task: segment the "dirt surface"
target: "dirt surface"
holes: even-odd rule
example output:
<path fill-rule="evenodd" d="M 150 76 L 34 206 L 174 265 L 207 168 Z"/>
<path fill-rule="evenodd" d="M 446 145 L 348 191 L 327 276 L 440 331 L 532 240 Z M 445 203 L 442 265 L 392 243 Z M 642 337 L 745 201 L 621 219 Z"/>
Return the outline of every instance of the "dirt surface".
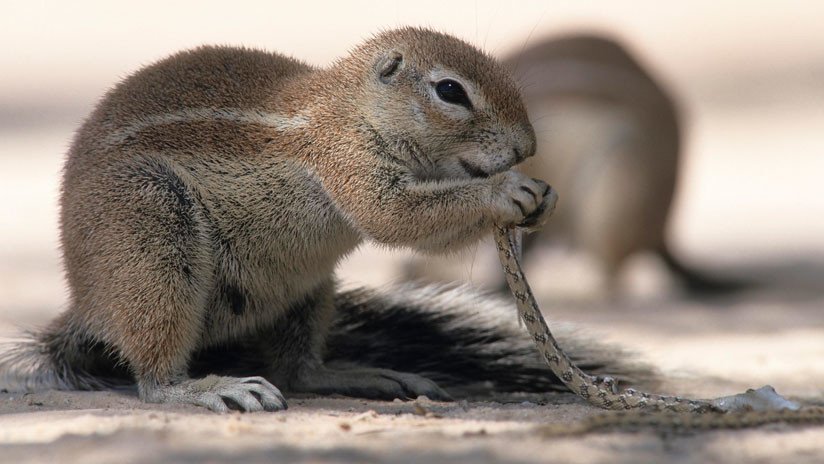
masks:
<path fill-rule="evenodd" d="M 820 462 L 824 455 L 824 427 L 795 427 L 779 424 L 744 430 L 688 431 L 662 430 L 629 430 L 570 437 L 542 437 L 537 425 L 570 423 L 600 413 L 570 394 L 512 395 L 439 403 L 422 398 L 414 402 L 382 402 L 343 398 L 290 397 L 287 412 L 217 415 L 196 407 L 150 405 L 140 402 L 134 391 L 104 392 L 48 392 L 29 394 L 0 393 L 0 461 L 13 462 L 282 462 L 607 462 Z M 679 299 L 602 303 L 561 303 L 543 299 L 544 308 L 552 308 L 557 317 L 578 322 L 588 333 L 637 349 L 639 358 L 651 361 L 663 371 L 662 391 L 701 396 L 727 395 L 769 382 L 787 396 L 815 403 L 824 401 L 824 369 L 819 361 L 824 353 L 824 299 L 813 288 L 794 288 L 794 301 L 787 301 L 784 289 L 763 289 L 733 298 L 710 301 Z"/>
<path fill-rule="evenodd" d="M 288 412 L 273 414 L 244 414 L 216 415 L 189 408 L 146 408 L 135 399 L 106 393 L 84 394 L 61 394 L 49 393 L 16 400 L 38 411 L 0 415 L 3 460 L 18 462 L 238 462 L 263 461 L 332 462 L 598 462 L 792 462 L 820 462 L 820 442 L 824 435 L 824 428 L 791 429 L 781 426 L 745 431 L 686 434 L 638 433 L 617 433 L 545 440 L 531 428 L 535 424 L 572 420 L 592 412 L 580 404 L 497 403 L 423 404 L 431 417 L 421 416 L 412 403 L 381 403 L 342 399 L 293 400 Z M 4 397 L 4 403 L 16 403 Z"/>

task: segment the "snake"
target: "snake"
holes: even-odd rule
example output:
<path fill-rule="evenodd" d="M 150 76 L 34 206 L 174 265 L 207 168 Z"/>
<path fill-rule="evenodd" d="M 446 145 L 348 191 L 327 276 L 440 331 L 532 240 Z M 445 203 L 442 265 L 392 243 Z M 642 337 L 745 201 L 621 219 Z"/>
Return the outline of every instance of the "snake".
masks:
<path fill-rule="evenodd" d="M 573 434 L 602 429 L 643 426 L 697 429 L 750 427 L 775 422 L 824 424 L 824 407 L 803 407 L 782 398 L 769 386 L 738 395 L 711 400 L 703 400 L 641 392 L 631 388 L 619 390 L 613 378 L 592 376 L 580 369 L 563 350 L 550 331 L 522 269 L 520 253 L 520 231 L 517 226 L 495 225 L 494 240 L 510 292 L 515 301 L 519 317 L 549 368 L 566 386 L 569 390 L 590 404 L 602 409 L 624 411 L 618 414 L 595 416 L 572 426 L 543 427 L 543 434 Z M 768 407 L 755 411 L 750 401 L 755 395 L 763 400 L 765 390 Z"/>

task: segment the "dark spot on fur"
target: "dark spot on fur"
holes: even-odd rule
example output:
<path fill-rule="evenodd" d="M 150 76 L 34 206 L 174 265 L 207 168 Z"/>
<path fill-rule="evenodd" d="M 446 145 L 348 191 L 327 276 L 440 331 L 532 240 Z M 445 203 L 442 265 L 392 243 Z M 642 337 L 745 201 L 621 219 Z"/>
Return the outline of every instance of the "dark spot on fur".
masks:
<path fill-rule="evenodd" d="M 226 285 L 224 291 L 231 310 L 236 315 L 241 315 L 245 311 L 247 304 L 247 299 L 244 293 L 238 288 L 232 285 Z"/>

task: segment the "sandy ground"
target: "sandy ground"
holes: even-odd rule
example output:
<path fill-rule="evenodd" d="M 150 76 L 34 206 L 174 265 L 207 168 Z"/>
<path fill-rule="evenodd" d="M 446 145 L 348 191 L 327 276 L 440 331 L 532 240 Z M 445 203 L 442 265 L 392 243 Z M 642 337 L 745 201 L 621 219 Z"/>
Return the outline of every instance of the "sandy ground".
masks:
<path fill-rule="evenodd" d="M 535 425 L 567 423 L 598 413 L 570 394 L 492 396 L 449 403 L 435 403 L 422 398 L 415 402 L 380 402 L 341 398 L 292 397 L 286 412 L 216 415 L 195 407 L 148 405 L 140 402 L 133 391 L 114 392 L 49 392 L 30 394 L 0 394 L 0 462 L 264 462 L 474 462 L 820 462 L 824 454 L 824 427 L 794 427 L 775 425 L 749 430 L 678 433 L 652 430 L 617 432 L 571 437 L 542 437 Z M 792 301 L 779 288 L 764 289 L 733 299 L 710 301 L 650 299 L 609 305 L 596 303 L 563 304 L 544 299 L 544 308 L 557 307 L 556 317 L 579 322 L 592 335 L 623 343 L 663 370 L 663 391 L 702 396 L 727 395 L 769 382 L 787 396 L 815 402 L 824 401 L 824 369 L 819 361 L 824 353 L 824 298 L 811 288 L 794 287 Z"/>

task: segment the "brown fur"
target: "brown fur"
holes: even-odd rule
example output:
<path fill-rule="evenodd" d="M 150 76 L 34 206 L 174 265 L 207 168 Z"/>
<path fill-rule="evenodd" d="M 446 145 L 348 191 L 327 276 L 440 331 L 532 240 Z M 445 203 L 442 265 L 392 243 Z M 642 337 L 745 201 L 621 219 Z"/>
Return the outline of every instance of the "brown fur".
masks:
<path fill-rule="evenodd" d="M 271 381 L 291 390 L 393 398 L 426 394 L 436 399 L 448 396 L 432 382 L 420 376 L 379 369 L 332 370 L 323 365 L 324 340 L 336 306 L 334 272 L 337 262 L 365 239 L 437 253 L 472 243 L 495 223 L 540 222 L 550 188 L 508 168 L 535 152 L 535 137 L 514 82 L 498 62 L 458 39 L 428 30 L 407 28 L 379 34 L 327 69 L 317 69 L 282 55 L 240 48 L 208 47 L 182 52 L 138 71 L 109 91 L 76 135 L 66 162 L 61 197 L 61 238 L 70 296 L 69 309 L 37 338 L 36 376 L 16 378 L 24 387 L 88 388 L 106 384 L 106 376 L 124 368 L 136 379 L 141 397 L 150 402 L 193 402 L 222 412 L 229 405 L 245 410 L 278 409 L 286 405 Z M 190 377 L 194 358 L 237 341 L 268 346 L 264 378 Z M 432 88 L 445 76 L 462 82 L 472 102 L 472 110 L 440 101 Z M 462 162 L 474 167 L 474 177 Z"/>

